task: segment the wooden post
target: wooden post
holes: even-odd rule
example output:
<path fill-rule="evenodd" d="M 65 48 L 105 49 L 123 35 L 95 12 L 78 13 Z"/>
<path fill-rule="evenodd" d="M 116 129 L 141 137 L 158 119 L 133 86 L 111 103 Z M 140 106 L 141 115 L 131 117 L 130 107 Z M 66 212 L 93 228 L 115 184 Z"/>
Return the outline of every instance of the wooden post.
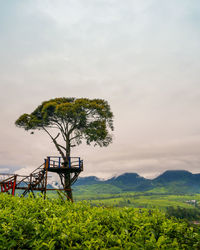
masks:
<path fill-rule="evenodd" d="M 16 183 L 17 176 L 15 174 L 14 179 L 12 190 L 12 195 L 14 196 L 15 195 L 15 191 Z"/>
<path fill-rule="evenodd" d="M 45 176 L 44 191 L 44 199 L 46 199 L 46 194 L 47 184 L 47 180 L 48 168 L 50 164 L 50 161 L 49 156 L 46 160 L 45 158 L 45 164 L 44 162 L 45 166 L 45 169 L 44 167 L 45 171 Z"/>

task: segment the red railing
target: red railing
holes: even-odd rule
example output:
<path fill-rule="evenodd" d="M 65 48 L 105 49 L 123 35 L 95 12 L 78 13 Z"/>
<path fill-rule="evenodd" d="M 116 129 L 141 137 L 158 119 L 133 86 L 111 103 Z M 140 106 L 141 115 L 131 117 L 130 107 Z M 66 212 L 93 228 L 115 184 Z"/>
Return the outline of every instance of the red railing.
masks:
<path fill-rule="evenodd" d="M 12 194 L 14 197 L 16 185 L 16 175 L 14 175 L 0 182 L 1 190 L 1 192 L 9 192 L 9 190 L 12 190 Z"/>

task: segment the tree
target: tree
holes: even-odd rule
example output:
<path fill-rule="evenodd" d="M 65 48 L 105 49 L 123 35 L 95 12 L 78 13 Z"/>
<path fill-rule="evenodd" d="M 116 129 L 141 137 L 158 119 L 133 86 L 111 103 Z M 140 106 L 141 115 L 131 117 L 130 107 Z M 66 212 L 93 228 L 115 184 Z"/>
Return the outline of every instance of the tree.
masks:
<path fill-rule="evenodd" d="M 62 158 L 64 163 L 64 167 L 69 167 L 69 158 L 71 154 L 71 148 L 81 144 L 84 139 L 88 145 L 94 144 L 94 146 L 99 145 L 100 147 L 109 145 L 112 141 L 112 135 L 109 133 L 114 130 L 113 123 L 113 114 L 107 101 L 100 99 L 95 99 L 91 100 L 86 98 L 55 98 L 44 102 L 40 105 L 30 114 L 24 114 L 19 117 L 15 123 L 18 127 L 22 127 L 26 130 L 36 130 L 36 129 L 45 131 L 50 137 Z M 71 189 L 70 178 L 70 174 L 66 174 L 64 186 L 65 189 Z M 72 197 L 71 192 L 67 192 L 69 197 Z"/>

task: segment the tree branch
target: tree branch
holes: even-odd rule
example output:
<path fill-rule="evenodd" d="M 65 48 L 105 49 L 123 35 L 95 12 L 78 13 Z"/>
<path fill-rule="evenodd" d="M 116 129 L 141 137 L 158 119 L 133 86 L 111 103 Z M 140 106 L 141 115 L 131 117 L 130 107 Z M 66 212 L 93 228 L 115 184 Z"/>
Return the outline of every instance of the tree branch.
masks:
<path fill-rule="evenodd" d="M 70 127 L 68 134 L 70 135 L 76 127 L 77 123 L 76 125 L 76 121 L 73 125 L 72 127 L 71 125 L 71 129 Z"/>
<path fill-rule="evenodd" d="M 62 150 L 61 150 L 59 145 L 56 140 L 56 138 L 60 135 L 58 134 L 54 139 L 52 136 L 49 132 L 44 126 L 43 129 L 50 137 L 55 145 L 57 149 L 61 155 L 64 161 L 65 159 L 65 155 Z"/>
<path fill-rule="evenodd" d="M 61 125 L 58 121 L 55 120 L 53 121 L 54 123 L 61 132 L 63 139 L 66 141 L 67 138 L 65 130 L 65 126 L 63 129 L 64 124 L 64 122 L 62 127 L 62 123 Z"/>
<path fill-rule="evenodd" d="M 59 137 L 60 133 L 58 133 L 56 137 L 53 139 L 55 140 Z"/>
<path fill-rule="evenodd" d="M 70 141 L 71 141 L 81 136 L 79 135 L 77 135 L 75 136 L 71 138 L 70 137 Z"/>
<path fill-rule="evenodd" d="M 58 146 L 64 149 L 65 150 L 67 149 L 63 146 L 59 144 L 58 145 Z"/>

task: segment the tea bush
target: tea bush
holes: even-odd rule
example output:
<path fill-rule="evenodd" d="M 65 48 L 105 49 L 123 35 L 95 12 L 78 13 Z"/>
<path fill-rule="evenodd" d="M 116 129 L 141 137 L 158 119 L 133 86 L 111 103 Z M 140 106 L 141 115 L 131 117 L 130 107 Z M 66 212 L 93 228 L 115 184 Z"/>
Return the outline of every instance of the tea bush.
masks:
<path fill-rule="evenodd" d="M 86 202 L 80 202 L 72 204 L 58 199 L 45 200 L 41 197 L 33 198 L 22 198 L 1 194 L 0 197 L 0 249 L 200 249 L 200 233 L 198 228 L 190 226 L 188 223 L 174 218 L 170 220 L 164 213 L 156 210 L 125 208 L 114 208 L 92 207 Z"/>

